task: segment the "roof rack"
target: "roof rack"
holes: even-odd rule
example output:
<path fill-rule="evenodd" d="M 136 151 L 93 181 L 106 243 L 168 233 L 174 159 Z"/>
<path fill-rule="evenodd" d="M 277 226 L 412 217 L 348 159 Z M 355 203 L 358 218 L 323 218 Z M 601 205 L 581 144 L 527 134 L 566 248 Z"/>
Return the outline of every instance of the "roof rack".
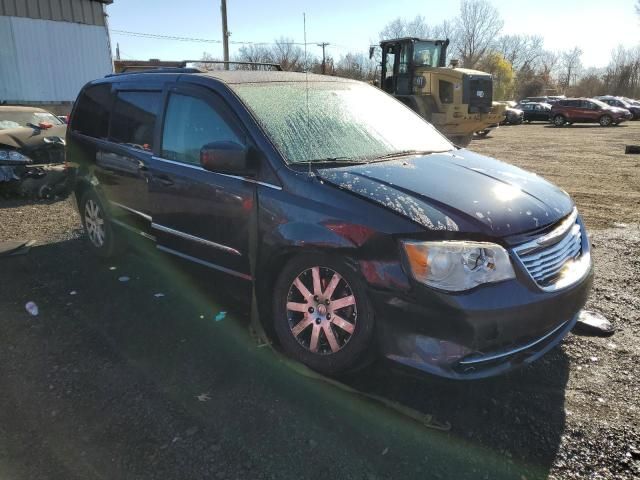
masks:
<path fill-rule="evenodd" d="M 183 62 L 188 63 L 213 64 L 236 65 L 241 65 L 257 67 L 269 67 L 273 68 L 277 71 L 282 71 L 282 67 L 278 63 L 256 62 L 234 61 L 225 61 L 203 60 L 186 60 Z"/>
<path fill-rule="evenodd" d="M 138 64 L 132 63 L 121 67 L 121 71 L 117 73 L 112 73 L 105 76 L 105 78 L 125 74 L 156 73 L 205 73 L 206 70 L 194 67 L 185 67 L 189 63 L 210 64 L 233 65 L 239 65 L 251 67 L 256 70 L 260 67 L 266 67 L 271 68 L 277 71 L 282 71 L 281 66 L 276 63 L 254 62 L 232 61 L 193 60 L 185 60 L 177 62 L 170 62 L 180 66 L 168 66 L 160 64 L 154 67 L 153 63 L 146 62 Z"/>
<path fill-rule="evenodd" d="M 121 72 L 109 74 L 105 76 L 105 78 L 115 76 L 127 74 L 152 73 L 202 73 L 205 71 L 200 69 L 191 67 L 166 67 L 164 66 L 154 67 L 147 65 L 129 65 L 124 67 Z M 141 70 L 136 70 L 136 69 L 144 68 Z"/>

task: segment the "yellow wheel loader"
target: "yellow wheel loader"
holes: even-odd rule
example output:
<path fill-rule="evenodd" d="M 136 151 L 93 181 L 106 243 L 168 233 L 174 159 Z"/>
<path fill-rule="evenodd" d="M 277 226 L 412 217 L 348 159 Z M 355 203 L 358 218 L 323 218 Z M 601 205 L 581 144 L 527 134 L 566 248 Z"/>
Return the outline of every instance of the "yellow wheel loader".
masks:
<path fill-rule="evenodd" d="M 380 88 L 397 98 L 425 118 L 454 143 L 463 147 L 469 144 L 475 132 L 482 132 L 495 127 L 503 120 L 505 113 L 505 105 L 493 104 L 493 80 L 490 74 L 475 70 L 460 68 L 453 62 L 451 66 L 446 66 L 446 56 L 449 40 L 430 40 L 407 37 L 379 42 L 382 52 Z M 375 47 L 371 47 L 369 56 L 373 56 Z"/>

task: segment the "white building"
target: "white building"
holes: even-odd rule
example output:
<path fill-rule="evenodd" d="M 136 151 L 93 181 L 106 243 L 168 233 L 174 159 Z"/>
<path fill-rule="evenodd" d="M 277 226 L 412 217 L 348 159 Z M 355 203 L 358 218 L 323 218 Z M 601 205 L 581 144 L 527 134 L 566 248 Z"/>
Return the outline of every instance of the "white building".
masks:
<path fill-rule="evenodd" d="M 42 106 L 59 114 L 67 114 L 80 89 L 87 82 L 113 72 L 111 51 L 105 9 L 105 4 L 111 4 L 113 0 L 0 0 L 0 103 Z"/>

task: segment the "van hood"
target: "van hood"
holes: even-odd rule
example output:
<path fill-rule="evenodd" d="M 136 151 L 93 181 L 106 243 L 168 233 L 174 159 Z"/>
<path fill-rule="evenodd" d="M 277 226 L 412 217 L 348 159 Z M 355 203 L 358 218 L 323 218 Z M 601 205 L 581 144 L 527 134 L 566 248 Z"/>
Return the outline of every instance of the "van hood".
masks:
<path fill-rule="evenodd" d="M 449 152 L 410 157 L 394 160 L 336 168 L 325 168 L 318 170 L 318 175 L 325 181 L 383 206 L 398 213 L 430 230 L 441 230 L 483 233 L 492 236 L 505 236 L 536 230 L 556 222 L 570 213 L 574 205 L 567 193 L 540 177 L 503 162 L 465 150 L 457 150 Z"/>

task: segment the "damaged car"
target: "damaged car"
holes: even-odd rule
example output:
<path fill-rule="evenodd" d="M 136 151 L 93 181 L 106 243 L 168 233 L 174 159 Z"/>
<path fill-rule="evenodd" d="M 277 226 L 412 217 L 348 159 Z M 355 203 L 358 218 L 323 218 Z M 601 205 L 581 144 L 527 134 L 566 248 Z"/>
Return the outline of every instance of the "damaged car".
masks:
<path fill-rule="evenodd" d="M 72 181 L 71 171 L 65 163 L 66 125 L 58 117 L 43 109 L 19 106 L 0 106 L 0 193 L 47 198 L 67 195 L 71 189 Z"/>
<path fill-rule="evenodd" d="M 327 76 L 287 72 L 221 71 L 204 73 L 193 69 L 164 69 L 159 72 L 124 73 L 91 82 L 80 93 L 71 116 L 67 138 L 69 160 L 79 165 L 75 196 L 91 250 L 105 258 L 116 254 L 124 244 L 147 242 L 150 247 L 198 266 L 212 274 L 208 286 L 215 290 L 232 285 L 256 300 L 260 321 L 276 346 L 289 356 L 324 374 L 336 375 L 354 369 L 377 355 L 420 370 L 456 380 L 492 376 L 535 361 L 560 342 L 574 326 L 591 288 L 592 268 L 588 235 L 575 204 L 567 193 L 535 174 L 453 145 L 422 117 L 378 89 L 361 82 Z"/>

